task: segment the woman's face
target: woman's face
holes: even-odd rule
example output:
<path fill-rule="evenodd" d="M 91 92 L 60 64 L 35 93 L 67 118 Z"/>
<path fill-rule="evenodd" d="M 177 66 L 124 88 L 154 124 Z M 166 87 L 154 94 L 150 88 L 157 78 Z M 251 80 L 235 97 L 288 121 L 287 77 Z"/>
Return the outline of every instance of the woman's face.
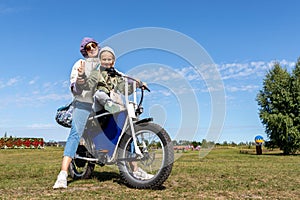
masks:
<path fill-rule="evenodd" d="M 102 52 L 100 58 L 101 66 L 103 66 L 107 68 L 113 67 L 114 63 L 114 56 L 111 52 L 107 51 L 103 51 L 105 52 Z"/>
<path fill-rule="evenodd" d="M 97 44 L 93 42 L 88 43 L 85 47 L 86 51 L 88 55 L 88 57 L 93 58 L 93 57 L 97 57 L 98 55 L 99 49 Z"/>

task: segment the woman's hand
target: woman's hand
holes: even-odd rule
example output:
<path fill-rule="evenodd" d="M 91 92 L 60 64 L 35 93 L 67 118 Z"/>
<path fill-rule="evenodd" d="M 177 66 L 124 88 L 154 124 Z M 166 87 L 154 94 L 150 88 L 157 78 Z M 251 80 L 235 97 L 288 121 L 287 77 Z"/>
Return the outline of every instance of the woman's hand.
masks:
<path fill-rule="evenodd" d="M 78 70 L 78 76 L 76 82 L 78 84 L 84 84 L 85 82 L 86 75 L 85 74 L 85 61 L 81 61 L 80 63 L 80 67 L 76 70 Z"/>
<path fill-rule="evenodd" d="M 78 76 L 83 76 L 85 73 L 85 61 L 80 61 L 80 67 L 78 69 Z"/>

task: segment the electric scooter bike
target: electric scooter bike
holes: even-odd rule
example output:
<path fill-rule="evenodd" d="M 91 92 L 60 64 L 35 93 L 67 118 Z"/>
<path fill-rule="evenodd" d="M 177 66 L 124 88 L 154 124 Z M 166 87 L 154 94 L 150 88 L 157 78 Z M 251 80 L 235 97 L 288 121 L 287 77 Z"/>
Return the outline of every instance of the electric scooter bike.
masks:
<path fill-rule="evenodd" d="M 78 147 L 75 158 L 71 162 L 69 169 L 70 176 L 74 179 L 86 179 L 90 178 L 96 165 L 104 166 L 105 165 L 117 165 L 120 175 L 120 180 L 130 187 L 141 189 L 152 189 L 160 187 L 167 179 L 171 173 L 174 160 L 174 152 L 172 142 L 169 135 L 164 128 L 159 125 L 154 123 L 152 118 L 148 118 L 140 119 L 140 115 L 144 112 L 142 105 L 144 97 L 144 90 L 151 91 L 145 86 L 136 89 L 136 84 L 133 84 L 133 93 L 128 95 L 129 82 L 138 81 L 127 76 L 123 76 L 125 83 L 125 92 L 124 96 L 125 102 L 124 107 L 125 109 L 112 114 L 106 111 L 90 115 L 84 132 L 82 138 L 81 142 Z M 133 172 L 136 167 L 140 168 L 150 176 L 143 178 L 137 178 Z M 139 96 L 139 102 L 137 102 L 137 96 Z"/>

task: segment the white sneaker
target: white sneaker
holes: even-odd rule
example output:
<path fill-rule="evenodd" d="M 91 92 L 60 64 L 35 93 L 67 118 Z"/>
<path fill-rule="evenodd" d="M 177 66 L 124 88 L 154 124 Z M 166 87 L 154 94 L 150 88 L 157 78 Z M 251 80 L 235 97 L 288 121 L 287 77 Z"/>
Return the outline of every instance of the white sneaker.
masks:
<path fill-rule="evenodd" d="M 61 171 L 57 177 L 57 179 L 53 187 L 53 189 L 57 189 L 62 188 L 66 189 L 67 187 L 67 176 L 68 176 L 67 172 Z"/>
<path fill-rule="evenodd" d="M 139 167 L 138 167 L 137 171 L 134 171 L 133 173 L 134 177 L 138 179 L 145 180 L 150 179 L 154 177 L 154 175 L 150 174 L 149 174 Z"/>

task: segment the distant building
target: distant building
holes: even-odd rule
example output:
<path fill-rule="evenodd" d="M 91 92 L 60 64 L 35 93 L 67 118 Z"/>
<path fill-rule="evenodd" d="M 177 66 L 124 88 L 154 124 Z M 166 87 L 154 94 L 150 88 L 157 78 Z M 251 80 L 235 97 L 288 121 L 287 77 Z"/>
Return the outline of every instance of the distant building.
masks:
<path fill-rule="evenodd" d="M 57 146 L 60 147 L 65 147 L 66 143 L 66 141 L 59 141 L 58 143 L 57 141 Z"/>

